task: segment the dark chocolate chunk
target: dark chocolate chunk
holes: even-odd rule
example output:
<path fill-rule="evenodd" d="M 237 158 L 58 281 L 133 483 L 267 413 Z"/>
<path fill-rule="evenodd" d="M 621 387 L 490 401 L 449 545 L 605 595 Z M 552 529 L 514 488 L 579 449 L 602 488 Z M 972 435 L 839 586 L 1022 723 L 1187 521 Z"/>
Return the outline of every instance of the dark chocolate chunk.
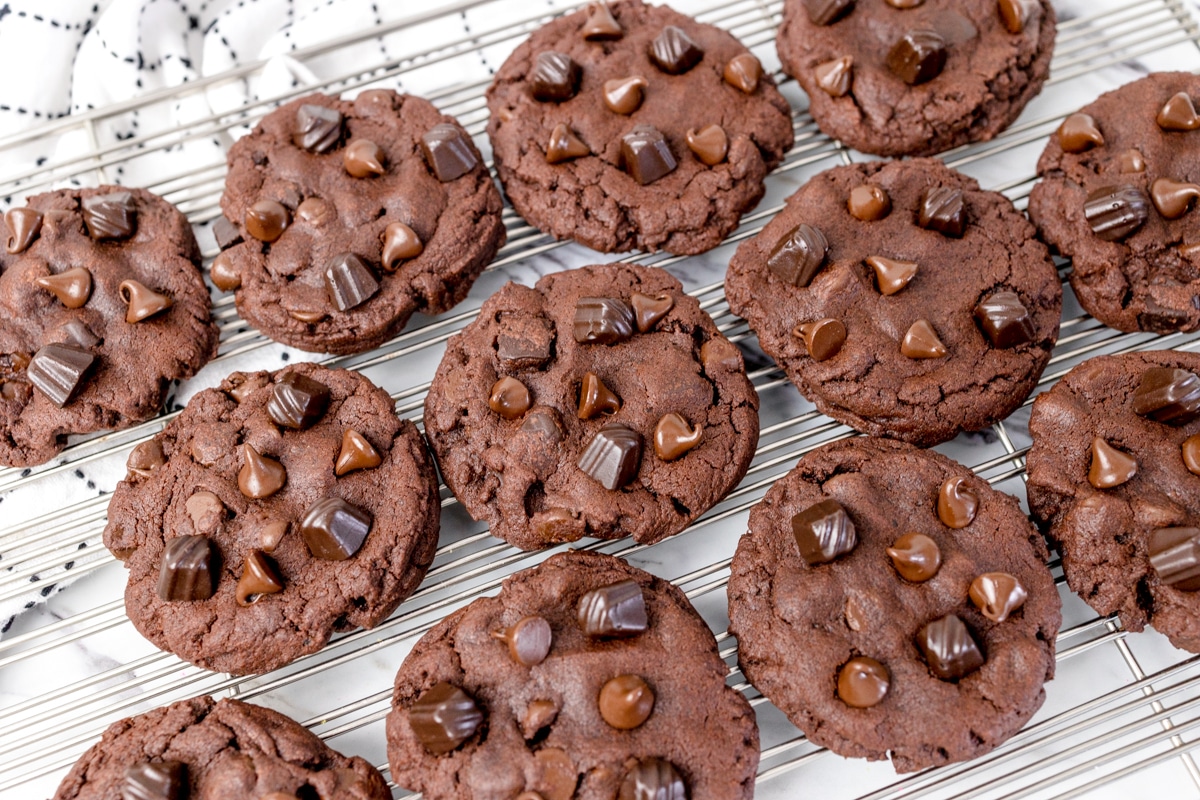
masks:
<path fill-rule="evenodd" d="M 567 54 L 554 51 L 541 52 L 536 58 L 534 66 L 528 78 L 531 91 L 535 99 L 545 102 L 559 102 L 573 98 L 578 91 L 582 75 L 581 66 Z"/>
<path fill-rule="evenodd" d="M 5 223 L 9 230 L 9 237 L 6 243 L 6 251 L 11 254 L 17 254 L 25 251 L 39 235 L 43 221 L 43 214 L 35 209 L 25 207 L 11 208 L 5 215 Z"/>
<path fill-rule="evenodd" d="M 409 723 L 414 733 L 425 749 L 432 755 L 442 755 L 458 748 L 478 730 L 484 719 L 483 714 L 469 695 L 460 688 L 443 681 L 426 690 L 414 703 L 409 711 Z"/>
<path fill-rule="evenodd" d="M 454 180 L 473 170 L 479 162 L 459 127 L 449 123 L 442 123 L 435 126 L 422 136 L 422 150 L 427 163 L 441 182 Z"/>
<path fill-rule="evenodd" d="M 963 677 L 982 666 L 985 659 L 967 626 L 958 616 L 951 614 L 925 625 L 918 634 L 918 644 L 931 671 L 941 680 L 955 680 Z"/>
<path fill-rule="evenodd" d="M 658 758 L 647 758 L 639 761 L 628 770 L 619 788 L 616 800 L 688 800 L 687 786 L 677 769 L 668 761 Z"/>
<path fill-rule="evenodd" d="M 1200 377 L 1189 371 L 1177 368 L 1151 367 L 1144 372 L 1141 381 L 1132 398 L 1133 410 L 1138 414 L 1149 419 L 1175 426 L 1185 425 L 1200 417 Z"/>
<path fill-rule="evenodd" d="M 42 347 L 32 358 L 27 367 L 27 377 L 52 403 L 61 408 L 71 401 L 81 389 L 86 375 L 96 361 L 96 357 L 87 351 L 75 346 L 64 344 L 49 344 Z"/>
<path fill-rule="evenodd" d="M 270 417 L 277 425 L 296 430 L 306 429 L 322 418 L 328 407 L 331 395 L 328 386 L 298 372 L 288 372 L 273 385 L 271 396 L 266 405 L 266 409 Z"/>
<path fill-rule="evenodd" d="M 296 112 L 296 125 L 292 140 L 296 146 L 315 154 L 325 153 L 336 145 L 342 135 L 343 117 L 337 110 L 316 104 L 300 105 Z"/>
<path fill-rule="evenodd" d="M 676 169 L 677 163 L 668 143 L 662 133 L 651 125 L 637 125 L 622 137 L 621 154 L 624 169 L 641 185 L 647 185 L 663 177 Z"/>
<path fill-rule="evenodd" d="M 500 361 L 509 369 L 529 369 L 541 367 L 552 358 L 556 335 L 552 325 L 544 318 L 513 314 L 504 316 L 505 325 L 496 336 L 496 354 Z"/>
<path fill-rule="evenodd" d="M 1016 293 L 1008 290 L 1001 290 L 993 293 L 979 302 L 974 309 L 974 317 L 995 348 L 1006 349 L 1031 342 L 1035 334 L 1034 326 L 1031 315 Z"/>
<path fill-rule="evenodd" d="M 128 767 L 120 790 L 121 800 L 185 800 L 188 796 L 188 777 L 186 764 L 178 761 L 140 762 Z"/>
<path fill-rule="evenodd" d="M 360 549 L 370 531 L 373 519 L 370 513 L 354 506 L 337 497 L 327 497 L 310 507 L 300 524 L 300 532 L 310 551 L 315 557 L 335 561 L 347 560 Z"/>
<path fill-rule="evenodd" d="M 171 601 L 198 601 L 207 599 L 213 596 L 219 576 L 218 552 L 211 541 L 203 535 L 186 535 L 173 538 L 166 542 L 161 560 L 157 592 L 161 599 Z"/>
<path fill-rule="evenodd" d="M 807 287 L 825 263 L 829 242 L 820 230 L 806 223 L 801 223 L 780 239 L 773 249 L 767 260 L 767 265 L 771 272 L 785 282 L 798 287 Z"/>
<path fill-rule="evenodd" d="M 1130 235 L 1142 227 L 1149 215 L 1149 202 L 1145 194 L 1140 188 L 1130 185 L 1100 188 L 1089 194 L 1084 203 L 1084 214 L 1094 233 L 1100 238 L 1106 241 L 1119 241 Z"/>
<path fill-rule="evenodd" d="M 579 468 L 610 491 L 616 490 L 630 483 L 637 475 L 641 459 L 642 437 L 638 432 L 616 423 L 606 425 L 591 439 L 578 461 Z"/>
<path fill-rule="evenodd" d="M 124 239 L 133 235 L 136 229 L 137 208 L 131 192 L 122 191 L 82 198 L 81 205 L 83 218 L 90 236 L 96 240 Z"/>
<path fill-rule="evenodd" d="M 236 225 L 225 217 L 220 215 L 213 223 L 212 230 L 215 239 L 219 249 L 223 251 L 238 244 L 242 243 L 243 239 L 240 231 Z"/>
<path fill-rule="evenodd" d="M 623 638 L 635 636 L 647 630 L 648 622 L 645 602 L 640 585 L 635 581 L 630 579 L 591 590 L 580 597 L 577 612 L 578 622 L 585 635 L 595 638 Z"/>
<path fill-rule="evenodd" d="M 854 0 L 803 0 L 803 4 L 812 23 L 819 26 L 824 26 L 832 24 L 848 14 L 854 8 Z"/>
<path fill-rule="evenodd" d="M 520 430 L 525 433 L 537 436 L 546 440 L 550 443 L 556 443 L 562 440 L 563 436 L 557 420 L 557 414 L 552 408 L 542 407 L 527 414 L 521 426 Z"/>
<path fill-rule="evenodd" d="M 575 340 L 580 343 L 611 345 L 628 340 L 634 335 L 635 316 L 631 307 L 622 300 L 615 298 L 604 298 L 584 297 L 577 300 L 573 329 Z"/>
<path fill-rule="evenodd" d="M 127 323 L 134 324 L 144 320 L 170 308 L 175 304 L 172 298 L 164 294 L 155 291 L 135 280 L 130 279 L 122 282 L 117 289 L 123 301 L 127 303 L 127 309 L 125 318 Z"/>
<path fill-rule="evenodd" d="M 649 55 L 652 62 L 661 70 L 672 75 L 678 75 L 687 72 L 702 60 L 704 52 L 699 46 L 683 29 L 673 25 L 664 27 L 651 44 Z"/>
<path fill-rule="evenodd" d="M 893 46 L 887 56 L 887 66 L 896 75 L 911 86 L 927 82 L 938 76 L 944 69 L 947 57 L 946 42 L 940 34 L 932 30 L 919 29 L 907 32 Z"/>
<path fill-rule="evenodd" d="M 1191 592 L 1200 590 L 1200 528 L 1189 527 L 1158 528 L 1152 531 L 1148 541 L 1148 552 L 1150 563 L 1161 582 L 1181 591 Z"/>
<path fill-rule="evenodd" d="M 830 562 L 854 549 L 858 541 L 855 525 L 845 510 L 835 499 L 825 499 L 794 515 L 791 520 L 792 531 L 801 555 L 810 566 Z"/>
<path fill-rule="evenodd" d="M 936 231 L 950 237 L 961 238 L 966 228 L 966 214 L 963 195 L 959 189 L 944 187 L 930 187 L 923 192 L 920 202 L 918 220 L 920 227 Z"/>
<path fill-rule="evenodd" d="M 344 312 L 352 309 L 367 301 L 379 291 L 380 285 L 371 271 L 362 259 L 351 253 L 343 253 L 333 258 L 325 269 L 324 276 L 327 294 L 332 304 L 340 311 Z"/>

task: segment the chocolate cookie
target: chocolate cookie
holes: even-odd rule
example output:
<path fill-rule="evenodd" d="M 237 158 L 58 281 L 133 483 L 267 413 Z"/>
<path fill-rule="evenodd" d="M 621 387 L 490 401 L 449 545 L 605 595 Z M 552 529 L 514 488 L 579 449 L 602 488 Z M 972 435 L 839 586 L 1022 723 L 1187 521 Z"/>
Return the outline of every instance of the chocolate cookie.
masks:
<path fill-rule="evenodd" d="M 855 149 L 884 156 L 931 155 L 962 144 L 991 139 L 1013 121 L 1031 98 L 1037 95 L 1048 76 L 1056 29 L 1055 10 L 1047 0 L 786 0 L 776 45 L 785 71 L 796 78 L 809 96 L 810 112 L 821 130 Z"/>
<path fill-rule="evenodd" d="M 889 440 L 868 438 L 832 443 L 808 454 L 754 508 L 733 560 L 729 588 L 730 629 L 738 638 L 739 662 L 747 678 L 816 743 L 844 756 L 891 760 L 898 773 L 979 757 L 1005 741 L 1033 715 L 1044 699 L 1043 681 L 1053 678 L 1055 639 L 1061 620 L 1059 595 L 1047 566 L 1046 545 L 1014 499 L 995 490 L 964 467 L 936 453 Z"/>
<path fill-rule="evenodd" d="M 1162 351 L 1096 357 L 1079 365 L 1034 403 L 1029 425 L 1034 444 L 1028 455 L 1028 493 L 1030 508 L 1058 544 L 1068 585 L 1099 614 L 1119 613 L 1124 628 L 1139 632 L 1148 623 L 1182 649 L 1200 653 L 1200 529 L 1195 527 L 1200 504 L 1200 354 Z"/>
<path fill-rule="evenodd" d="M 341 800 L 389 800 L 392 796 L 379 772 L 362 758 L 342 756 L 294 720 L 270 709 L 232 699 L 215 700 L 207 696 L 183 701 L 114 723 L 97 743 L 80 758 L 58 788 L 53 800 L 106 800 L 120 797 L 128 800 L 220 798 L 224 800 L 294 800 L 298 798 L 337 798 Z"/>
<path fill-rule="evenodd" d="M 468 133 L 451 117 L 442 114 L 426 100 L 385 90 L 367 90 L 351 102 L 320 94 L 300 98 L 274 111 L 228 151 L 229 171 L 221 204 L 226 220 L 218 223 L 218 242 L 229 247 L 213 262 L 212 279 L 219 289 L 235 292 L 240 315 L 271 338 L 310 351 L 353 354 L 378 346 L 399 331 L 415 311 L 436 315 L 459 303 L 505 239 L 501 198 Z"/>
<path fill-rule="evenodd" d="M 780 162 L 794 140 L 789 106 L 755 57 L 729 33 L 662 7 L 626 0 L 607 6 L 602 2 L 550 22 L 517 48 L 499 70 L 487 94 L 490 135 L 498 174 L 515 209 L 532 225 L 559 238 L 570 238 L 603 252 L 637 249 L 692 254 L 714 248 L 764 195 L 764 176 Z"/>
<path fill-rule="evenodd" d="M 1200 215 L 1190 212 L 1200 194 L 1200 121 L 1192 101 L 1200 96 L 1200 76 L 1182 72 L 1154 74 L 1105 94 L 1064 121 L 1048 143 L 1038 163 L 1039 182 L 1033 187 L 1028 209 L 1045 242 L 1072 260 L 1071 284 L 1085 310 L 1105 324 L 1123 331 L 1191 331 L 1200 328 Z"/>
<path fill-rule="evenodd" d="M 614 557 L 570 551 L 507 579 L 498 597 L 479 599 L 440 622 L 416 644 L 398 672 L 386 731 L 392 779 L 432 800 L 492 797 L 541 798 L 545 800 L 634 800 L 644 798 L 727 800 L 752 798 L 759 753 L 755 715 L 742 695 L 725 684 L 727 669 L 709 629 L 679 589 Z"/>
<path fill-rule="evenodd" d="M 164 431 L 132 452 L 127 476 L 112 496 L 103 542 L 130 570 L 125 608 L 136 628 L 156 645 L 207 669 L 236 674 L 263 673 L 323 647 L 333 632 L 374 626 L 383 620 L 418 586 L 435 552 L 440 508 L 434 471 L 415 425 L 397 418 L 389 395 L 358 373 L 301 363 L 275 373 L 234 373 L 217 388 L 200 392 Z"/>
<path fill-rule="evenodd" d="M 487 520 L 493 534 L 522 549 L 534 549 L 587 536 L 607 539 L 631 536 L 638 542 L 653 543 L 681 530 L 730 491 L 745 474 L 758 442 L 758 399 L 738 349 L 720 334 L 712 320 L 667 272 L 653 268 L 610 263 L 544 276 L 533 289 L 510 283 L 485 302 L 477 320 L 451 339 L 425 400 L 425 428 L 445 481 L 474 518 Z"/>
<path fill-rule="evenodd" d="M 25 206 L 9 209 L 0 225 L 0 306 L 0 463 L 15 467 L 47 462 L 66 445 L 68 435 L 125 427 L 152 417 L 160 411 L 170 381 L 190 377 L 217 353 L 218 331 L 210 316 L 210 299 L 199 270 L 200 252 L 185 215 L 161 198 L 142 189 L 107 186 L 88 189 L 70 189 L 32 196 Z"/>
<path fill-rule="evenodd" d="M 860 431 L 928 446 L 950 439 L 961 430 L 979 430 L 1005 417 L 1022 403 L 1043 371 L 1057 337 L 1061 311 L 1061 284 L 1045 247 L 1033 237 L 1033 228 L 1002 194 L 980 190 L 975 181 L 931 159 L 886 163 L 878 162 L 838 167 L 819 174 L 788 199 L 787 206 L 758 235 L 739 246 L 727 272 L 726 291 L 731 309 L 748 320 L 762 347 L 821 412 Z"/>

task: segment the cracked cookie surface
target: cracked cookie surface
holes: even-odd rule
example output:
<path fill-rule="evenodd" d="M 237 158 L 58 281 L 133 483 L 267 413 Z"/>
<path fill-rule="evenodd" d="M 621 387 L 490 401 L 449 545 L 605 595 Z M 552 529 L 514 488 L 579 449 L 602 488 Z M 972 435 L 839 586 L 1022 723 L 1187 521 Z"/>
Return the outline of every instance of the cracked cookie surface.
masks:
<path fill-rule="evenodd" d="M 425 402 L 425 428 L 445 481 L 474 519 L 487 520 L 493 534 L 523 549 L 534 549 L 583 537 L 612 538 L 627 536 L 648 544 L 677 532 L 726 495 L 741 480 L 753 456 L 758 438 L 758 399 L 738 349 L 720 334 L 712 320 L 670 274 L 655 268 L 613 264 L 571 270 L 544 277 L 532 288 L 510 283 L 485 302 L 477 320 L 450 340 Z M 579 332 L 597 334 L 597 341 L 579 341 Z M 619 331 L 623 338 L 607 343 L 599 340 Z"/>
<path fill-rule="evenodd" d="M 381 623 L 420 583 L 436 549 L 440 509 L 433 466 L 414 424 L 397 418 L 389 395 L 358 373 L 301 363 L 278 372 L 234 373 L 217 388 L 200 392 L 164 431 L 132 452 L 129 474 L 113 493 L 104 544 L 127 565 L 126 611 L 138 630 L 157 646 L 210 670 L 239 674 L 266 672 L 323 647 L 332 633 Z"/>
<path fill-rule="evenodd" d="M 788 200 L 786 207 L 758 235 L 739 246 L 726 275 L 726 293 L 733 311 L 748 320 L 761 346 L 821 412 L 864 433 L 897 438 L 927 447 L 954 437 L 961 430 L 979 430 L 1007 416 L 1023 402 L 1045 367 L 1057 337 L 1061 311 L 1061 284 L 1045 247 L 1034 238 L 1032 225 L 1001 194 L 980 190 L 976 182 L 932 159 L 841 166 L 818 174 Z M 842 325 L 841 336 L 807 343 L 800 325 L 831 319 Z M 804 224 L 817 230 L 817 238 L 807 234 L 821 258 L 803 259 L 811 243 L 794 241 L 776 260 L 775 249 Z M 945 202 L 925 228 L 921 225 L 922 198 L 938 189 Z M 989 311 L 993 320 L 985 325 L 977 306 L 1015 293 L 1016 300 Z M 956 207 L 964 220 L 960 239 L 935 229 L 938 225 L 951 230 Z M 882 195 L 862 199 L 863 186 L 882 190 Z M 897 262 L 877 271 L 867 258 Z"/>
<path fill-rule="evenodd" d="M 938 454 L 888 439 L 858 438 L 825 446 L 808 454 L 754 508 L 732 563 L 729 587 L 730 630 L 738 639 L 739 662 L 747 678 L 815 742 L 845 756 L 890 760 L 900 773 L 975 757 L 993 749 L 1017 731 L 1043 703 L 1043 682 L 1053 677 L 1055 637 L 1061 621 L 1060 600 L 1048 567 L 1045 544 L 1014 499 L 993 489 L 967 469 Z M 918 642 L 926 625 L 952 615 L 964 625 L 982 662 L 950 679 L 939 677 Z M 853 530 L 828 562 L 812 564 L 799 548 L 796 517 L 819 502 L 839 503 Z M 1027 595 L 1002 621 L 994 620 L 971 597 L 981 574 L 1004 573 L 1016 579 Z M 888 550 L 910 531 L 931 539 L 938 560 L 909 561 L 926 569 L 917 581 L 901 575 Z M 844 668 L 862 658 L 882 665 L 883 693 L 842 685 Z M 951 512 L 972 511 L 960 520 L 939 510 L 939 496 L 948 480 L 956 487 Z"/>

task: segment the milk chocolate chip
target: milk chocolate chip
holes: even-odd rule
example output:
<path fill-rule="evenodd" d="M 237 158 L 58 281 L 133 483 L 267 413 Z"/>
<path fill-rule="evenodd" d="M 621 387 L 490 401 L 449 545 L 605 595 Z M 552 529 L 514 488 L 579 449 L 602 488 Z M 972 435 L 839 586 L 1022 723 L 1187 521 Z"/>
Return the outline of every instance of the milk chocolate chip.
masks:
<path fill-rule="evenodd" d="M 1075 113 L 1067 117 L 1057 130 L 1060 145 L 1066 153 L 1079 153 L 1104 144 L 1104 138 L 1092 116 L 1082 113 Z M 1005 0 L 1001 0 L 1002 6 Z"/>
<path fill-rule="evenodd" d="M 968 485 L 964 477 L 953 477 L 946 480 L 940 488 L 937 500 L 937 515 L 944 524 L 953 529 L 961 529 L 970 525 L 978 512 L 979 502 L 978 493 Z"/>
<path fill-rule="evenodd" d="M 656 425 L 654 437 L 655 452 L 659 459 L 668 462 L 678 459 L 697 445 L 702 438 L 703 426 L 699 424 L 692 426 L 680 413 L 672 412 L 662 417 Z"/>
<path fill-rule="evenodd" d="M 723 77 L 726 82 L 747 94 L 755 93 L 763 72 L 761 64 L 755 56 L 749 53 L 743 53 L 730 60 L 726 65 L 723 72 Z"/>
<path fill-rule="evenodd" d="M 856 708 L 867 708 L 875 706 L 885 698 L 890 685 L 890 677 L 885 667 L 874 659 L 859 656 L 851 659 L 839 671 L 837 683 L 837 695 L 847 705 Z"/>
<path fill-rule="evenodd" d="M 528 667 L 535 666 L 545 660 L 551 648 L 553 636 L 550 624 L 544 618 L 535 615 L 523 617 L 515 624 L 507 629 L 492 632 L 493 638 L 506 642 L 511 659 L 517 664 Z"/>
<path fill-rule="evenodd" d="M 833 357 L 839 352 L 847 337 L 847 332 L 843 323 L 835 319 L 828 318 L 820 320 L 802 323 L 793 331 L 793 335 L 797 335 L 802 339 L 809 354 L 813 359 L 819 362 Z"/>
<path fill-rule="evenodd" d="M 655 697 L 653 691 L 639 675 L 623 674 L 608 680 L 601 689 L 598 700 L 599 710 L 602 718 L 611 726 L 619 730 L 631 730 L 641 726 L 650 716 L 654 707 Z"/>
<path fill-rule="evenodd" d="M 1091 448 L 1091 462 L 1088 475 L 1089 482 L 1094 488 L 1105 489 L 1116 487 L 1130 480 L 1137 473 L 1137 462 L 1127 454 L 1115 448 L 1102 438 L 1094 437 Z"/>
<path fill-rule="evenodd" d="M 833 97 L 842 97 L 850 91 L 852 85 L 853 71 L 853 58 L 849 56 L 845 56 L 818 64 L 814 68 L 814 76 L 820 89 Z"/>
<path fill-rule="evenodd" d="M 941 564 L 940 549 L 933 539 L 918 532 L 908 532 L 897 538 L 893 545 L 886 550 L 897 572 L 907 580 L 915 582 L 924 582 L 935 576 Z"/>
<path fill-rule="evenodd" d="M 916 275 L 919 267 L 916 262 L 892 259 L 881 256 L 869 256 L 865 260 L 875 273 L 879 290 L 882 295 L 889 296 L 895 294 L 905 288 Z"/>
<path fill-rule="evenodd" d="M 92 291 L 92 276 L 89 270 L 84 267 L 75 267 L 56 274 L 42 276 L 35 279 L 35 284 L 53 294 L 64 307 L 72 309 L 80 308 L 87 303 Z"/>
<path fill-rule="evenodd" d="M 977 576 L 972 582 L 969 589 L 969 595 L 972 601 L 984 616 L 998 623 L 1004 622 L 1010 615 L 1022 606 L 1027 598 L 1027 592 L 1015 576 L 1002 572 L 989 572 Z"/>
<path fill-rule="evenodd" d="M 9 236 L 6 243 L 6 249 L 9 254 L 16 254 L 24 252 L 38 236 L 42 227 L 43 217 L 42 213 L 33 209 L 25 207 L 11 208 L 5 215 L 5 223 L 9 231 Z"/>

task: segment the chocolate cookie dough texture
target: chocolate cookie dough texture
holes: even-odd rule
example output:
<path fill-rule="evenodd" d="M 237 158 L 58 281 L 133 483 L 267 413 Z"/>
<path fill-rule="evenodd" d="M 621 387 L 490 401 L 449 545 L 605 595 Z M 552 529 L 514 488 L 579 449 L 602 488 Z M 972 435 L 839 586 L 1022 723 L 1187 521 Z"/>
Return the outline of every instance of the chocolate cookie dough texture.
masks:
<path fill-rule="evenodd" d="M 425 427 L 445 481 L 473 518 L 487 521 L 493 534 L 522 549 L 534 549 L 587 537 L 610 539 L 631 536 L 638 542 L 653 543 L 681 530 L 738 485 L 754 455 L 758 434 L 758 400 L 738 349 L 720 334 L 712 320 L 667 272 L 654 268 L 616 264 L 581 268 L 543 277 L 532 289 L 510 283 L 486 301 L 477 320 L 451 339 L 425 400 Z"/>
<path fill-rule="evenodd" d="M 1200 328 L 1200 217 L 1192 211 L 1200 192 L 1200 121 L 1194 103 L 1200 96 L 1200 77 L 1189 73 L 1156 73 L 1109 92 L 1066 119 L 1050 139 L 1038 163 L 1039 182 L 1031 192 L 1029 213 L 1046 242 L 1073 261 L 1070 282 L 1084 309 L 1105 324 L 1123 331 L 1192 331 Z"/>
<path fill-rule="evenodd" d="M 113 723 L 99 742 L 82 755 L 60 785 L 52 800 L 184 800 L 206 798 L 229 800 L 298 800 L 302 798 L 337 798 L 341 800 L 387 800 L 392 796 L 379 772 L 362 758 L 345 756 L 331 749 L 305 727 L 274 710 L 232 699 L 216 700 L 208 696 L 182 701 Z"/>
<path fill-rule="evenodd" d="M 726 293 L 732 310 L 747 319 L 764 349 L 821 412 L 864 433 L 897 438 L 926 447 L 949 439 L 962 430 L 978 430 L 1006 417 L 1025 400 L 1047 363 L 1059 331 L 1062 287 L 1046 248 L 1033 237 L 1033 228 L 1002 194 L 980 190 L 976 182 L 930 158 L 898 162 L 877 162 L 833 168 L 812 178 L 759 234 L 740 245 L 726 275 Z"/>
<path fill-rule="evenodd" d="M 400 331 L 413 313 L 440 314 L 460 302 L 505 239 L 500 195 L 467 131 L 427 101 L 387 90 L 366 90 L 351 102 L 320 94 L 300 98 L 276 110 L 230 149 L 226 190 L 220 202 L 224 215 L 214 229 L 222 251 L 212 265 L 212 282 L 223 291 L 235 291 L 239 313 L 269 337 L 304 350 L 349 354 L 376 347 Z"/>
<path fill-rule="evenodd" d="M 507 579 L 498 597 L 479 599 L 439 623 L 416 644 L 396 676 L 392 710 L 387 719 L 388 757 L 394 781 L 433 800 L 512 796 L 521 800 L 684 799 L 741 800 L 752 797 L 759 750 L 754 714 L 742 694 L 725 685 L 726 669 L 709 629 L 678 588 L 608 555 L 573 552 L 554 556 L 542 564 Z"/>
<path fill-rule="evenodd" d="M 1200 501 L 1200 356 L 1189 353 L 1162 351 L 1097 357 L 1080 364 L 1035 403 L 1029 424 L 1034 443 L 1028 457 L 1028 491 L 1030 508 L 1058 544 L 1068 585 L 1099 614 L 1118 613 L 1124 628 L 1140 632 L 1148 623 L 1182 649 L 1200 653 L 1200 528 L 1196 528 Z"/>
<path fill-rule="evenodd" d="M 385 619 L 419 584 L 435 552 L 440 509 L 434 471 L 414 424 L 396 418 L 390 396 L 357 373 L 302 364 L 274 373 L 234 373 L 217 388 L 201 392 L 163 432 L 132 451 L 127 479 L 118 485 L 109 508 L 104 544 L 129 568 L 125 610 L 139 631 L 156 645 L 207 669 L 235 674 L 264 673 L 321 648 L 334 632 L 374 626 Z"/>
<path fill-rule="evenodd" d="M 793 142 L 790 108 L 756 58 L 730 34 L 661 6 L 646 5 L 638 0 L 596 4 L 548 23 L 514 51 L 498 72 L 488 92 L 489 128 L 497 172 L 515 209 L 534 226 L 561 239 L 570 238 L 602 252 L 641 250 L 693 254 L 713 248 L 735 227 L 741 215 L 762 199 L 765 175 L 779 163 Z"/>
<path fill-rule="evenodd" d="M 1007 127 L 1039 91 L 1048 76 L 1056 29 L 1055 11 L 1047 0 L 786 0 L 776 45 L 785 71 L 797 79 L 809 97 L 810 111 L 821 131 L 859 151 L 885 156 L 931 155 L 962 144 L 989 140 Z"/>
<path fill-rule="evenodd" d="M 860 438 L 825 446 L 805 456 L 755 507 L 733 560 L 729 589 L 730 630 L 738 637 L 739 662 L 748 680 L 787 715 L 814 742 L 844 756 L 891 760 L 899 773 L 975 758 L 1005 742 L 1035 713 L 1044 700 L 1043 682 L 1054 676 L 1054 641 L 1061 620 L 1059 595 L 1047 566 L 1046 545 L 1013 498 L 995 491 L 968 470 L 938 454 L 888 439 Z"/>
<path fill-rule="evenodd" d="M 145 190 L 106 186 L 92 189 L 69 189 L 30 197 L 25 206 L 9 209 L 0 225 L 0 369 L 0 463 L 12 466 L 36 465 L 49 460 L 67 444 L 67 436 L 129 426 L 159 413 L 170 381 L 190 377 L 217 353 L 218 331 L 211 319 L 209 296 L 199 271 L 200 253 L 187 219 L 169 203 Z"/>

